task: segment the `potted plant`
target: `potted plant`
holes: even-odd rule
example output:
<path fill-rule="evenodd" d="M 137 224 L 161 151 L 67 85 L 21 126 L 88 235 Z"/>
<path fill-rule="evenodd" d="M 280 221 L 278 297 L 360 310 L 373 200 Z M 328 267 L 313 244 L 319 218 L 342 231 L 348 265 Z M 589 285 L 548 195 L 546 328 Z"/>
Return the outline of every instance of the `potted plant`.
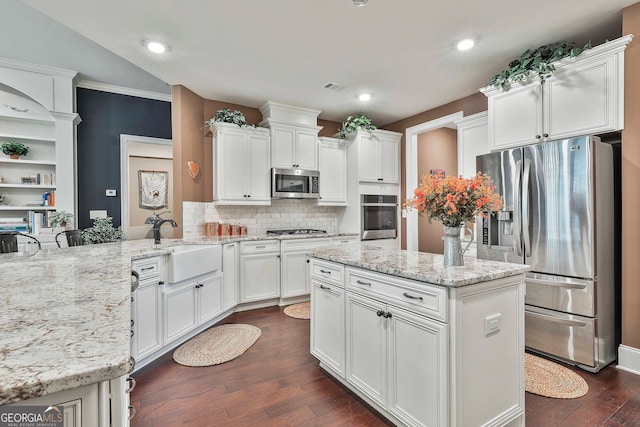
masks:
<path fill-rule="evenodd" d="M 517 58 L 511 61 L 506 69 L 492 78 L 489 84 L 501 88 L 505 91 L 508 91 L 511 83 L 525 80 L 532 74 L 537 74 L 542 82 L 549 78 L 555 70 L 555 66 L 552 63 L 568 57 L 576 57 L 586 50 L 592 47 L 590 42 L 586 43 L 583 47 L 574 47 L 574 43 L 564 41 L 541 46 L 533 50 L 528 49 Z"/>
<path fill-rule="evenodd" d="M 376 130 L 377 126 L 373 125 L 371 119 L 367 117 L 364 113 L 360 113 L 362 114 L 352 116 L 348 116 L 345 122 L 343 122 L 342 127 L 339 129 L 338 136 L 341 139 L 346 139 L 349 133 L 356 131 L 360 129 L 369 130 Z"/>
<path fill-rule="evenodd" d="M 205 122 L 204 127 L 210 127 L 214 126 L 216 122 L 232 123 L 238 125 L 239 127 L 248 126 L 256 126 L 247 123 L 244 114 L 238 110 L 230 111 L 232 110 L 228 109 L 222 109 L 217 111 L 214 116 Z"/>
<path fill-rule="evenodd" d="M 29 153 L 29 147 L 28 147 L 21 143 L 13 141 L 8 141 L 2 144 L 1 149 L 4 154 L 9 155 L 11 159 L 17 159 L 21 156 L 25 155 Z"/>
<path fill-rule="evenodd" d="M 49 215 L 49 221 L 52 227 L 61 227 L 66 228 L 68 224 L 74 215 L 66 211 L 57 211 L 53 212 Z"/>
<path fill-rule="evenodd" d="M 93 226 L 84 230 L 82 236 L 84 244 L 95 244 L 111 242 L 122 240 L 123 231 L 121 226 L 115 228 L 112 223 L 112 217 L 105 217 L 103 218 L 95 218 L 94 221 Z"/>

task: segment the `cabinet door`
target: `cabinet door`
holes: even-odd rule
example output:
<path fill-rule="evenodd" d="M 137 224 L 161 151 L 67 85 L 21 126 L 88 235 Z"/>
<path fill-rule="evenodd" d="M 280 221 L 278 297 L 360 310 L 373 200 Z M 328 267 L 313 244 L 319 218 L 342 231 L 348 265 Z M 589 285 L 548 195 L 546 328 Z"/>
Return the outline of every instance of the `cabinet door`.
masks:
<path fill-rule="evenodd" d="M 522 86 L 515 85 L 508 91 L 495 94 L 488 98 L 489 132 L 490 150 L 497 150 L 509 147 L 541 142 L 542 136 L 542 85 L 535 83 Z"/>
<path fill-rule="evenodd" d="M 197 291 L 198 312 L 198 324 L 202 324 L 210 320 L 223 311 L 222 305 L 223 291 L 223 278 L 222 274 L 218 274 L 212 275 L 198 281 L 199 287 Z"/>
<path fill-rule="evenodd" d="M 286 128 L 274 127 L 272 130 L 272 139 L 271 144 L 272 148 L 271 155 L 271 166 L 278 168 L 292 168 L 296 162 L 295 155 L 296 131 L 292 128 Z"/>
<path fill-rule="evenodd" d="M 319 148 L 320 196 L 318 200 L 318 205 L 330 205 L 343 206 L 347 204 L 347 164 L 346 143 L 332 142 L 328 142 L 322 141 Z"/>
<path fill-rule="evenodd" d="M 135 291 L 134 300 L 134 305 L 135 315 L 133 329 L 134 327 L 134 336 L 132 337 L 135 342 L 134 348 L 136 349 L 135 358 L 140 359 L 162 348 L 162 323 L 161 300 L 161 289 L 157 281 L 152 281 L 150 284 L 142 285 Z"/>
<path fill-rule="evenodd" d="M 400 166 L 399 161 L 399 140 L 394 138 L 380 137 L 380 161 L 381 166 L 380 177 L 383 183 L 399 184 L 399 170 Z"/>
<path fill-rule="evenodd" d="M 342 288 L 313 279 L 311 293 L 310 352 L 343 378 L 345 374 L 345 347 L 344 336 L 345 332 L 344 317 L 344 292 Z"/>
<path fill-rule="evenodd" d="M 196 309 L 196 283 L 192 282 L 187 285 L 181 286 L 177 289 L 166 291 L 163 296 L 164 304 L 165 321 L 164 330 L 164 343 L 166 345 L 188 332 L 197 326 Z"/>
<path fill-rule="evenodd" d="M 240 303 L 262 300 L 279 297 L 280 293 L 280 263 L 279 254 L 275 253 L 260 253 L 256 254 L 245 254 L 240 256 Z"/>
<path fill-rule="evenodd" d="M 464 119 L 456 122 L 458 126 L 457 135 L 458 174 L 466 178 L 470 178 L 476 175 L 476 156 L 489 153 L 488 132 L 488 118 L 486 111 L 462 118 Z"/>
<path fill-rule="evenodd" d="M 238 297 L 238 243 L 223 244 L 223 280 L 224 284 L 223 289 L 223 310 L 228 310 L 237 305 Z"/>
<path fill-rule="evenodd" d="M 214 184 L 214 188 L 216 188 L 215 200 L 227 200 L 246 201 L 246 184 L 248 171 L 247 158 L 247 144 L 245 140 L 245 134 L 241 131 L 237 131 L 225 129 L 217 133 L 216 146 L 216 178 Z"/>
<path fill-rule="evenodd" d="M 377 301 L 347 292 L 346 297 L 346 380 L 376 403 L 384 407 L 386 403 L 386 397 L 387 377 L 386 373 L 387 361 L 387 342 L 385 318 L 376 314 L 380 311 L 385 311 L 385 305 Z"/>
<path fill-rule="evenodd" d="M 380 164 L 381 160 L 380 159 L 381 149 L 380 140 L 367 133 L 358 133 L 357 139 L 358 147 L 358 163 L 359 181 L 366 182 L 374 182 L 379 183 L 381 177 Z"/>
<path fill-rule="evenodd" d="M 588 134 L 619 130 L 623 127 L 618 120 L 618 76 L 616 72 L 617 55 L 604 58 L 584 62 L 558 70 L 553 76 L 545 82 L 544 91 L 544 126 L 549 139 L 559 139 Z"/>
<path fill-rule="evenodd" d="M 249 161 L 245 158 L 241 159 L 242 163 L 244 164 L 243 173 L 247 175 L 249 184 L 246 192 L 249 197 L 249 202 L 268 202 L 269 205 L 271 200 L 270 187 L 270 170 L 269 159 L 270 149 L 269 144 L 270 142 L 268 136 L 256 135 L 250 135 L 248 139 L 248 149 L 247 153 Z"/>
<path fill-rule="evenodd" d="M 389 350 L 388 355 L 389 400 L 388 411 L 409 425 L 424 426 L 448 426 L 448 350 L 448 334 L 447 325 L 443 324 L 390 305 L 387 310 L 392 314 L 388 321 Z"/>
<path fill-rule="evenodd" d="M 309 170 L 318 170 L 318 155 L 317 132 L 301 130 L 296 131 L 297 140 L 296 149 L 296 160 L 295 162 L 299 168 Z"/>
<path fill-rule="evenodd" d="M 302 295 L 308 295 L 310 292 L 308 282 L 309 275 L 308 270 L 307 255 L 306 257 L 307 250 L 303 250 L 305 251 L 285 253 L 282 254 L 281 269 L 281 297 L 284 298 Z"/>

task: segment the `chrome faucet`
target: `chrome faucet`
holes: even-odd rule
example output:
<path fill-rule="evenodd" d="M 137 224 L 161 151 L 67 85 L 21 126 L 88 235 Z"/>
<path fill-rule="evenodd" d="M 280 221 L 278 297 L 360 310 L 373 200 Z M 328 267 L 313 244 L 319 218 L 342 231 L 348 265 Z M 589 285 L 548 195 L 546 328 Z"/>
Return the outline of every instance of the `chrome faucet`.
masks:
<path fill-rule="evenodd" d="M 177 223 L 172 219 L 164 219 L 159 216 L 165 213 L 171 213 L 167 210 L 157 214 L 155 212 L 145 220 L 145 224 L 153 224 L 153 232 L 154 244 L 161 244 L 160 238 L 161 239 L 160 227 L 165 223 L 170 223 L 173 228 L 178 227 Z"/>

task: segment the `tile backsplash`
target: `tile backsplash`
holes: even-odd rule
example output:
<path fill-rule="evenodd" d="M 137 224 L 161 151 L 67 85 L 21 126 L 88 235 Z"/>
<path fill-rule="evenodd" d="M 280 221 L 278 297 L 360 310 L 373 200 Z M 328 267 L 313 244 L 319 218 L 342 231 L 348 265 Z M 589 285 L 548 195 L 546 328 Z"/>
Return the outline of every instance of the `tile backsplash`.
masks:
<path fill-rule="evenodd" d="M 308 228 L 325 230 L 330 233 L 337 232 L 337 207 L 320 207 L 315 205 L 315 201 L 307 200 L 283 200 L 273 199 L 271 206 L 216 206 L 211 202 L 183 202 L 183 238 L 195 238 L 205 235 L 204 228 L 204 222 L 220 222 L 243 225 L 247 226 L 249 235 L 262 235 L 271 229 Z"/>

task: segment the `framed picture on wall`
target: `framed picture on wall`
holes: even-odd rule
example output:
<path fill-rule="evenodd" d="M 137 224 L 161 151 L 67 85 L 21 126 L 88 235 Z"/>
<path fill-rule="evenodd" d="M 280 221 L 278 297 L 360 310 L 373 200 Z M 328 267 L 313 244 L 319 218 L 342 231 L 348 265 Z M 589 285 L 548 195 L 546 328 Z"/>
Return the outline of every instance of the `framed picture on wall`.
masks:
<path fill-rule="evenodd" d="M 168 171 L 160 171 L 138 170 L 139 192 L 139 207 L 146 209 L 156 209 L 168 207 Z"/>

